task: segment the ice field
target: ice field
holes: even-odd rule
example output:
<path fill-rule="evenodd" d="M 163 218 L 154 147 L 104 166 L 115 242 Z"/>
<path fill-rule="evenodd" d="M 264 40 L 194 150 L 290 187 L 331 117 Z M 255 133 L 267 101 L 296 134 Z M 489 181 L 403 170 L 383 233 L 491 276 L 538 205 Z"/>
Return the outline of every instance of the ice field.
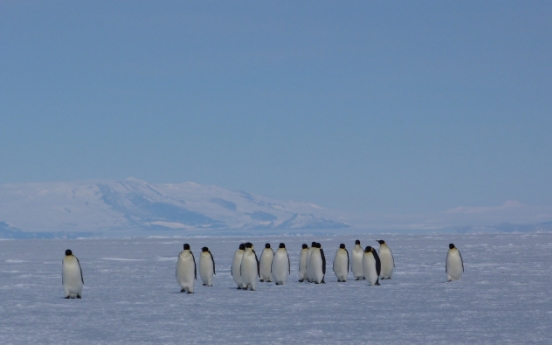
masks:
<path fill-rule="evenodd" d="M 397 235 L 237 237 L 102 239 L 62 240 L 0 240 L 0 344 L 226 344 L 468 344 L 550 344 L 552 340 L 552 300 L 551 295 L 552 233 L 526 233 L 522 234 L 473 234 Z M 290 255 L 292 271 L 286 286 L 277 286 L 272 283 L 258 283 L 256 291 L 238 291 L 230 274 L 232 257 L 239 244 L 245 241 L 254 242 L 258 257 L 267 241 L 277 248 L 278 243 L 285 242 Z M 338 283 L 332 269 L 333 257 L 340 243 L 345 243 L 350 252 L 357 237 L 363 245 L 379 246 L 375 240 L 384 239 L 393 251 L 396 264 L 394 278 L 372 288 L 364 281 L 353 281 L 351 272 L 347 283 Z M 182 294 L 175 278 L 176 258 L 185 242 L 190 244 L 198 264 L 201 247 L 209 246 L 216 263 L 216 274 L 213 287 L 203 287 L 200 280 L 196 282 L 194 295 Z M 322 243 L 328 264 L 325 286 L 297 282 L 298 258 L 302 242 L 310 244 L 313 240 Z M 65 300 L 61 283 L 61 261 L 67 248 L 80 259 L 85 282 L 82 300 Z M 462 281 L 446 283 L 445 257 L 451 241 L 460 249 L 464 260 L 465 272 Z"/>

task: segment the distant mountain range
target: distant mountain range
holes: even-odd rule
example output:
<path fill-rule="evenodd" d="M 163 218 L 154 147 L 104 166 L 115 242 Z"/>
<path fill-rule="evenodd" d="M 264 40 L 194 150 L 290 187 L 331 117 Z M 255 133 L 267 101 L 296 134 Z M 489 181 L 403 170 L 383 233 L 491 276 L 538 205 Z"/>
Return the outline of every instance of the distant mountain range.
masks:
<path fill-rule="evenodd" d="M 34 183 L 5 184 L 0 186 L 0 238 L 34 238 L 112 236 L 170 234 L 192 235 L 210 234 L 232 234 L 289 230 L 299 231 L 306 230 L 342 229 L 350 227 L 337 213 L 309 203 L 277 200 L 240 191 L 234 191 L 214 186 L 206 186 L 193 183 L 171 184 L 152 184 L 136 179 L 131 178 L 121 181 L 104 180 L 96 181 Z"/>

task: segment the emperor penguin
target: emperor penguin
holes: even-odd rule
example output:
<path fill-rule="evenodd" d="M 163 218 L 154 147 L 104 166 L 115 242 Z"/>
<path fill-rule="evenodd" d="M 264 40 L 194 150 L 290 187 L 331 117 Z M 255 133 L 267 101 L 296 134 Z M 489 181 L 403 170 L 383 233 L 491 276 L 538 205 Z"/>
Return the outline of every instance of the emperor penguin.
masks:
<path fill-rule="evenodd" d="M 211 252 L 207 247 L 203 247 L 199 262 L 200 272 L 200 276 L 202 280 L 204 286 L 208 286 L 208 287 L 212 286 L 213 277 L 216 273 L 215 270 L 215 262 Z"/>
<path fill-rule="evenodd" d="M 365 278 L 369 285 L 379 285 L 379 278 L 381 271 L 381 263 L 378 255 L 376 250 L 370 246 L 366 246 L 363 258 L 363 270 Z"/>
<path fill-rule="evenodd" d="M 73 255 L 71 250 L 67 249 L 65 252 L 65 256 L 62 261 L 62 284 L 64 291 L 65 295 L 65 299 L 75 299 L 73 298 L 81 299 L 83 285 L 84 285 L 83 277 L 81 268 L 80 263 L 77 257 Z"/>
<path fill-rule="evenodd" d="M 231 273 L 235 282 L 237 285 L 237 289 L 241 289 L 244 287 L 240 272 L 240 268 L 244 252 L 245 252 L 245 243 L 242 243 L 239 245 L 239 249 L 235 252 L 233 260 L 231 269 Z"/>
<path fill-rule="evenodd" d="M 464 271 L 463 260 L 460 251 L 456 248 L 454 244 L 449 244 L 449 248 L 446 259 L 446 271 L 449 282 L 453 280 L 460 280 Z"/>
<path fill-rule="evenodd" d="M 379 255 L 381 263 L 381 272 L 380 277 L 382 280 L 387 279 L 391 279 L 395 265 L 393 255 L 391 250 L 384 240 L 376 240 L 380 244 L 379 251 Z"/>
<path fill-rule="evenodd" d="M 362 261 L 363 261 L 364 249 L 361 247 L 360 240 L 357 239 L 355 242 L 355 245 L 352 251 L 352 258 L 351 267 L 353 274 L 354 279 L 356 280 L 360 280 L 365 279 L 364 276 Z"/>
<path fill-rule="evenodd" d="M 304 281 L 306 277 L 307 265 L 307 254 L 309 249 L 307 244 L 302 244 L 302 248 L 300 253 L 299 268 L 299 282 L 303 282 Z"/>
<path fill-rule="evenodd" d="M 310 272 L 311 282 L 318 284 L 325 284 L 324 278 L 326 271 L 326 262 L 324 252 L 322 248 L 320 243 L 315 243 L 315 246 L 309 258 L 308 267 L 310 267 Z"/>
<path fill-rule="evenodd" d="M 176 268 L 176 275 L 177 281 L 181 287 L 181 292 L 186 292 L 189 294 L 194 294 L 194 283 L 197 278 L 197 274 L 195 258 L 193 254 L 190 249 L 190 245 L 186 243 L 183 246 L 183 251 L 181 251 L 178 257 Z"/>
<path fill-rule="evenodd" d="M 257 279 L 259 275 L 259 262 L 255 252 L 251 243 L 247 242 L 245 245 L 245 250 L 242 259 L 240 269 L 240 273 L 242 280 L 242 288 L 246 290 L 250 289 L 254 291 L 256 290 L 256 285 Z"/>
<path fill-rule="evenodd" d="M 333 270 L 339 282 L 346 282 L 347 280 L 349 269 L 349 254 L 346 248 L 345 249 L 345 244 L 341 243 L 340 246 L 336 252 L 333 263 Z"/>
<path fill-rule="evenodd" d="M 284 285 L 287 281 L 287 279 L 290 274 L 290 264 L 289 255 L 286 248 L 284 243 L 280 243 L 278 248 L 274 256 L 272 264 L 272 276 L 276 285 Z"/>
<path fill-rule="evenodd" d="M 305 278 L 306 278 L 308 282 L 312 282 L 312 277 L 311 270 L 312 272 L 312 267 L 309 267 L 310 259 L 310 257 L 312 253 L 315 248 L 316 244 L 317 243 L 313 241 L 311 244 L 311 247 L 308 248 L 307 255 L 307 260 L 306 258 L 307 263 L 306 274 Z"/>
<path fill-rule="evenodd" d="M 274 256 L 274 252 L 271 247 L 270 243 L 266 243 L 264 248 L 261 254 L 260 263 L 260 282 L 272 282 L 271 271 L 272 263 Z"/>

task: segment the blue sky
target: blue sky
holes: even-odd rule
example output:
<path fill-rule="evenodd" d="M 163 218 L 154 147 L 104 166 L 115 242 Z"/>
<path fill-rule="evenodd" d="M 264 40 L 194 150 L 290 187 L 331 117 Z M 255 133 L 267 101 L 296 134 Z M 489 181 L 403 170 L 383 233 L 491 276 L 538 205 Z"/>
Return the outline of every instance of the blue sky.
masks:
<path fill-rule="evenodd" d="M 332 1 L 201 1 L 193 2 L 115 1 L 4 1 L 0 3 L 0 183 L 137 178 L 156 183 L 198 182 L 289 200 L 307 201 L 331 208 L 363 214 L 430 214 L 463 210 L 470 214 L 515 205 L 541 210 L 527 213 L 526 221 L 552 220 L 552 3 L 548 1 L 459 1 L 336 2 Z"/>

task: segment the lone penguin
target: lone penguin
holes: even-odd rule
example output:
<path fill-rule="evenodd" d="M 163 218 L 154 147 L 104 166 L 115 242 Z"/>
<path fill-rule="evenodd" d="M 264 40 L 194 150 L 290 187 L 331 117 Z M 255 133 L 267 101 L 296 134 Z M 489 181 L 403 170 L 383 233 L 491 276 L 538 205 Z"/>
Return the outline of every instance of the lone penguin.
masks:
<path fill-rule="evenodd" d="M 195 258 L 193 254 L 190 249 L 190 245 L 186 243 L 183 245 L 183 249 L 180 253 L 178 257 L 176 268 L 176 275 L 177 281 L 181 287 L 181 293 L 187 292 L 189 294 L 194 294 L 194 283 L 197 278 L 197 274 Z"/>
<path fill-rule="evenodd" d="M 347 280 L 349 269 L 349 254 L 346 248 L 345 249 L 345 244 L 341 243 L 339 247 L 336 252 L 333 263 L 333 271 L 337 278 L 338 282 L 346 282 Z"/>
<path fill-rule="evenodd" d="M 300 253 L 299 268 L 299 282 L 304 282 L 305 278 L 306 278 L 307 266 L 307 256 L 309 248 L 307 244 L 302 244 L 302 248 Z"/>
<path fill-rule="evenodd" d="M 67 249 L 65 252 L 65 256 L 62 261 L 62 285 L 64 289 L 65 299 L 75 299 L 73 298 L 81 299 L 83 285 L 84 285 L 83 277 L 81 268 L 80 263 L 77 257 L 73 255 L 71 250 Z"/>
<path fill-rule="evenodd" d="M 376 250 L 370 246 L 366 246 L 363 258 L 363 269 L 365 278 L 369 285 L 380 285 L 379 280 L 379 276 L 381 272 L 381 263 L 378 255 Z"/>
<path fill-rule="evenodd" d="M 279 247 L 276 251 L 272 264 L 272 276 L 274 281 L 276 285 L 284 285 L 287 281 L 287 279 L 290 274 L 290 264 L 289 255 L 286 248 L 284 243 L 280 243 Z"/>
<path fill-rule="evenodd" d="M 449 282 L 455 280 L 460 280 L 464 271 L 463 260 L 460 251 L 456 248 L 454 244 L 449 244 L 449 248 L 446 259 L 446 271 Z"/>
<path fill-rule="evenodd" d="M 360 280 L 365 279 L 364 276 L 362 260 L 363 261 L 364 250 L 361 246 L 360 240 L 357 239 L 355 242 L 355 245 L 352 251 L 351 269 L 352 269 L 354 279 L 356 280 Z"/>
<path fill-rule="evenodd" d="M 274 252 L 271 247 L 270 243 L 266 243 L 264 248 L 261 254 L 260 263 L 260 282 L 271 282 L 272 280 L 271 271 L 272 263 L 274 256 Z"/>
<path fill-rule="evenodd" d="M 234 256 L 231 268 L 231 276 L 232 274 L 234 280 L 237 285 L 237 289 L 242 289 L 243 287 L 243 283 L 240 272 L 241 263 L 242 261 L 243 255 L 245 251 L 245 244 L 241 243 L 235 253 Z"/>
<path fill-rule="evenodd" d="M 250 289 L 254 291 L 256 290 L 256 285 L 257 279 L 259 275 L 259 262 L 253 247 L 252 243 L 248 242 L 245 245 L 245 250 L 242 259 L 240 269 L 240 273 L 242 280 L 242 288 L 246 290 Z"/>
<path fill-rule="evenodd" d="M 324 253 L 320 243 L 315 243 L 314 248 L 309 258 L 308 267 L 310 267 L 311 281 L 317 284 L 325 284 L 324 278 L 326 271 L 326 261 Z"/>
<path fill-rule="evenodd" d="M 216 274 L 215 269 L 215 262 L 211 252 L 207 247 L 203 247 L 200 256 L 199 264 L 200 270 L 200 276 L 202 280 L 204 286 L 208 286 L 208 287 L 212 286 L 213 276 Z"/>
<path fill-rule="evenodd" d="M 379 251 L 379 255 L 381 263 L 381 270 L 380 277 L 382 280 L 387 279 L 391 279 L 395 265 L 393 255 L 391 250 L 384 240 L 376 240 L 380 244 Z"/>

